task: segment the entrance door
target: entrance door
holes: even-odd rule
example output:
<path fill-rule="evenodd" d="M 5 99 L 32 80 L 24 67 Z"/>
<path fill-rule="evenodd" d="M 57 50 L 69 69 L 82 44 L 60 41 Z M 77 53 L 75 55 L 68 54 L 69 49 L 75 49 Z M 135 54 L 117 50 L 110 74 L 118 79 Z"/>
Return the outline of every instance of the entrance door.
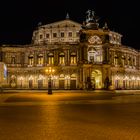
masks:
<path fill-rule="evenodd" d="M 43 80 L 38 80 L 38 87 L 39 89 L 43 88 Z"/>
<path fill-rule="evenodd" d="M 70 89 L 76 89 L 76 80 L 71 80 L 70 83 Z"/>
<path fill-rule="evenodd" d="M 101 71 L 97 70 L 93 70 L 95 71 L 92 71 L 91 76 L 91 81 L 93 90 L 94 89 L 101 89 L 102 87 L 102 75 Z"/>
<path fill-rule="evenodd" d="M 32 88 L 33 86 L 33 80 L 29 80 L 29 88 Z"/>
<path fill-rule="evenodd" d="M 64 80 L 59 80 L 59 89 L 64 89 Z"/>

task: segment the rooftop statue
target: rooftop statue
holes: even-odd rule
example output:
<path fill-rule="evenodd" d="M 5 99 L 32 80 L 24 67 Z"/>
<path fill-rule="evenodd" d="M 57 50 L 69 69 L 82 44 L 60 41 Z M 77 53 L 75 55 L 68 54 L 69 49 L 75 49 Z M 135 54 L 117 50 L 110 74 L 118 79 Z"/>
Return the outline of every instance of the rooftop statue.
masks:
<path fill-rule="evenodd" d="M 87 24 L 89 21 L 93 21 L 95 16 L 95 12 L 90 10 L 89 10 L 85 13 L 87 13 L 86 20 Z"/>
<path fill-rule="evenodd" d="M 91 22 L 95 22 L 95 24 L 98 20 L 96 16 L 95 15 L 95 11 L 91 10 L 89 10 L 85 13 L 87 14 L 86 19 L 86 23 Z"/>

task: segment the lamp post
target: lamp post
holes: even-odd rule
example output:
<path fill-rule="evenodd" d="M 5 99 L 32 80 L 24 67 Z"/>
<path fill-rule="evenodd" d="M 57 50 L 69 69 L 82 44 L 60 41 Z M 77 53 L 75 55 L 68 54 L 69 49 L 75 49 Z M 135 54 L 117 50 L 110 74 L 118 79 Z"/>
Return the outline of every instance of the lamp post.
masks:
<path fill-rule="evenodd" d="M 48 76 L 48 94 L 52 94 L 52 81 L 51 83 L 52 78 L 51 80 L 52 74 L 56 71 L 51 67 L 47 67 L 49 68 L 45 68 L 47 69 L 45 70 Z"/>

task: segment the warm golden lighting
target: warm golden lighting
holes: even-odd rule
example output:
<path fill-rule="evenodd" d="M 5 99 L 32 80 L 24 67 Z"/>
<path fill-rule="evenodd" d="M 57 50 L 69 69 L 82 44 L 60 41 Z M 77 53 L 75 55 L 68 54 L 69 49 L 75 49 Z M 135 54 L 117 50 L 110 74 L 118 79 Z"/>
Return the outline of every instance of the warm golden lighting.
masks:
<path fill-rule="evenodd" d="M 45 68 L 47 69 L 45 70 L 47 74 L 53 74 L 55 71 L 56 70 L 51 67 L 47 67 L 49 68 Z"/>
<path fill-rule="evenodd" d="M 51 67 L 47 67 L 49 68 L 45 68 L 47 69 L 45 70 L 47 75 L 48 75 L 48 94 L 52 94 L 52 74 L 54 74 L 55 70 Z"/>
<path fill-rule="evenodd" d="M 65 79 L 70 79 L 70 76 L 66 75 L 68 76 L 65 76 Z"/>

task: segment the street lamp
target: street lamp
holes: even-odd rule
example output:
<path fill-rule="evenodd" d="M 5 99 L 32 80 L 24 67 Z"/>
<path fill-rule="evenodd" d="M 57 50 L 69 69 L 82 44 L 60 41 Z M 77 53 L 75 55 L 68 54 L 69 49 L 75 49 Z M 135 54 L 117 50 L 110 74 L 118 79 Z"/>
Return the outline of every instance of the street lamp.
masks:
<path fill-rule="evenodd" d="M 52 78 L 51 80 L 52 74 L 56 71 L 51 67 L 47 67 L 49 68 L 45 68 L 47 69 L 45 70 L 48 76 L 48 94 L 52 94 L 52 81 L 51 83 Z"/>

